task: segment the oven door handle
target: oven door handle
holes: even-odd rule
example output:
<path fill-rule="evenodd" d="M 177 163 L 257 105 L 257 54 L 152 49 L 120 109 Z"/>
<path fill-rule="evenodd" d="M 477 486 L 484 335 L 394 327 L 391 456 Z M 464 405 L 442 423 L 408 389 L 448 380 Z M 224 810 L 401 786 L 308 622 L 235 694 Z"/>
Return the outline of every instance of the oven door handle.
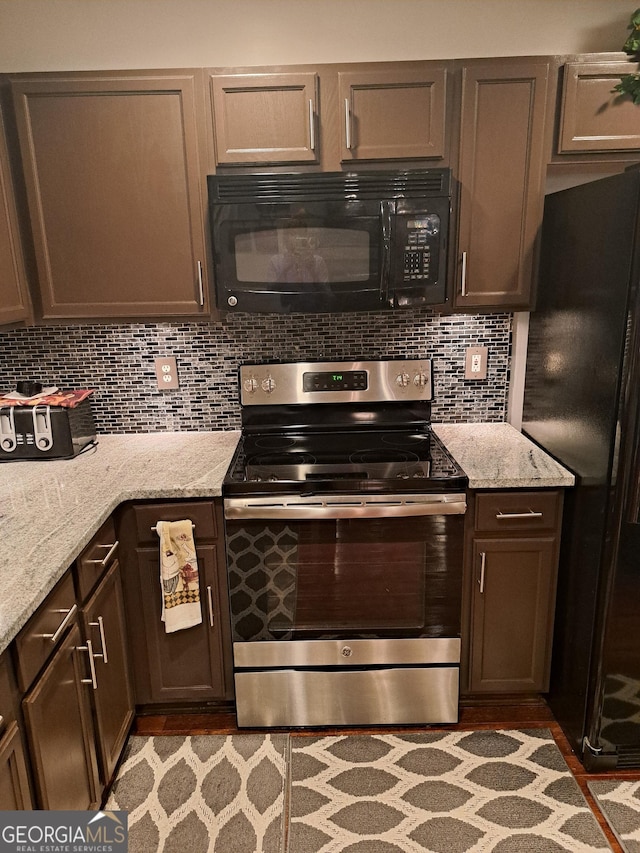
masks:
<path fill-rule="evenodd" d="M 311 497 L 299 496 L 228 498 L 224 500 L 224 516 L 229 519 L 292 519 L 383 518 L 464 514 L 466 510 L 466 499 L 464 494 L 423 494 L 379 496 L 375 495 L 315 496 Z"/>

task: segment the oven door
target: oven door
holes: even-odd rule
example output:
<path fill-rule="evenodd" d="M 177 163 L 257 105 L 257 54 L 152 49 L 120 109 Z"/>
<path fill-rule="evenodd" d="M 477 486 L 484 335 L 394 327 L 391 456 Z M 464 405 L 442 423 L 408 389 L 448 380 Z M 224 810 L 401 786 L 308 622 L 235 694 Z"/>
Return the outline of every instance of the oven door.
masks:
<path fill-rule="evenodd" d="M 225 499 L 225 516 L 229 588 L 234 643 L 245 642 L 329 639 L 459 637 L 460 622 L 464 495 L 415 494 L 403 496 L 332 496 Z"/>
<path fill-rule="evenodd" d="M 434 495 L 415 494 L 402 496 L 330 496 L 267 498 L 237 498 L 225 500 L 226 529 L 238 725 L 243 726 L 287 726 L 425 723 L 455 722 L 457 714 L 460 644 L 461 579 L 465 498 L 463 494 Z"/>

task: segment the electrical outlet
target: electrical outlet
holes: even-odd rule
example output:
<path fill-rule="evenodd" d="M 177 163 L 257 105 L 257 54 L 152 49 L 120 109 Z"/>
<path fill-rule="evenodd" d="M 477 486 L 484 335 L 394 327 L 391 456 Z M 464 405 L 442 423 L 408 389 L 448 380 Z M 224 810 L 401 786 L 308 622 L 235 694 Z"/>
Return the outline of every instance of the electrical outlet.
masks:
<path fill-rule="evenodd" d="M 155 367 L 158 389 L 162 391 L 165 390 L 177 389 L 179 386 L 176 361 L 175 357 L 161 357 L 155 359 Z"/>
<path fill-rule="evenodd" d="M 466 349 L 465 362 L 465 378 L 473 380 L 485 380 L 487 376 L 487 371 L 488 347 L 469 347 Z"/>

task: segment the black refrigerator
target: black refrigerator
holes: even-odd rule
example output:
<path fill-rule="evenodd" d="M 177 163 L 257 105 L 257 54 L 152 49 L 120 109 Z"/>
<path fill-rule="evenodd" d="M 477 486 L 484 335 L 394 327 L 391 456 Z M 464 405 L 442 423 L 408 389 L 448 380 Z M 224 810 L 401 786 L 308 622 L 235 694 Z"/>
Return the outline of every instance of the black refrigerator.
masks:
<path fill-rule="evenodd" d="M 576 475 L 576 488 L 567 490 L 562 533 L 549 705 L 587 770 L 640 767 L 640 196 L 640 169 L 631 169 L 621 174 L 555 193 L 546 197 L 542 234 L 538 299 L 530 321 L 522 431 Z"/>

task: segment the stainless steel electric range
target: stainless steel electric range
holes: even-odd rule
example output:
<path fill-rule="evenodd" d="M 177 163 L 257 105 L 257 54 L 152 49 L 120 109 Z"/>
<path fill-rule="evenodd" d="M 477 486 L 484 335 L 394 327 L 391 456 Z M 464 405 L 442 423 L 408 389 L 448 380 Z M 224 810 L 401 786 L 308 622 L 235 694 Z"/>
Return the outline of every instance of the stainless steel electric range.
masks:
<path fill-rule="evenodd" d="M 241 368 L 242 437 L 224 482 L 223 489 L 238 726 L 319 726 L 455 722 L 458 712 L 462 557 L 467 478 L 431 430 L 432 365 L 429 359 L 246 365 Z"/>

